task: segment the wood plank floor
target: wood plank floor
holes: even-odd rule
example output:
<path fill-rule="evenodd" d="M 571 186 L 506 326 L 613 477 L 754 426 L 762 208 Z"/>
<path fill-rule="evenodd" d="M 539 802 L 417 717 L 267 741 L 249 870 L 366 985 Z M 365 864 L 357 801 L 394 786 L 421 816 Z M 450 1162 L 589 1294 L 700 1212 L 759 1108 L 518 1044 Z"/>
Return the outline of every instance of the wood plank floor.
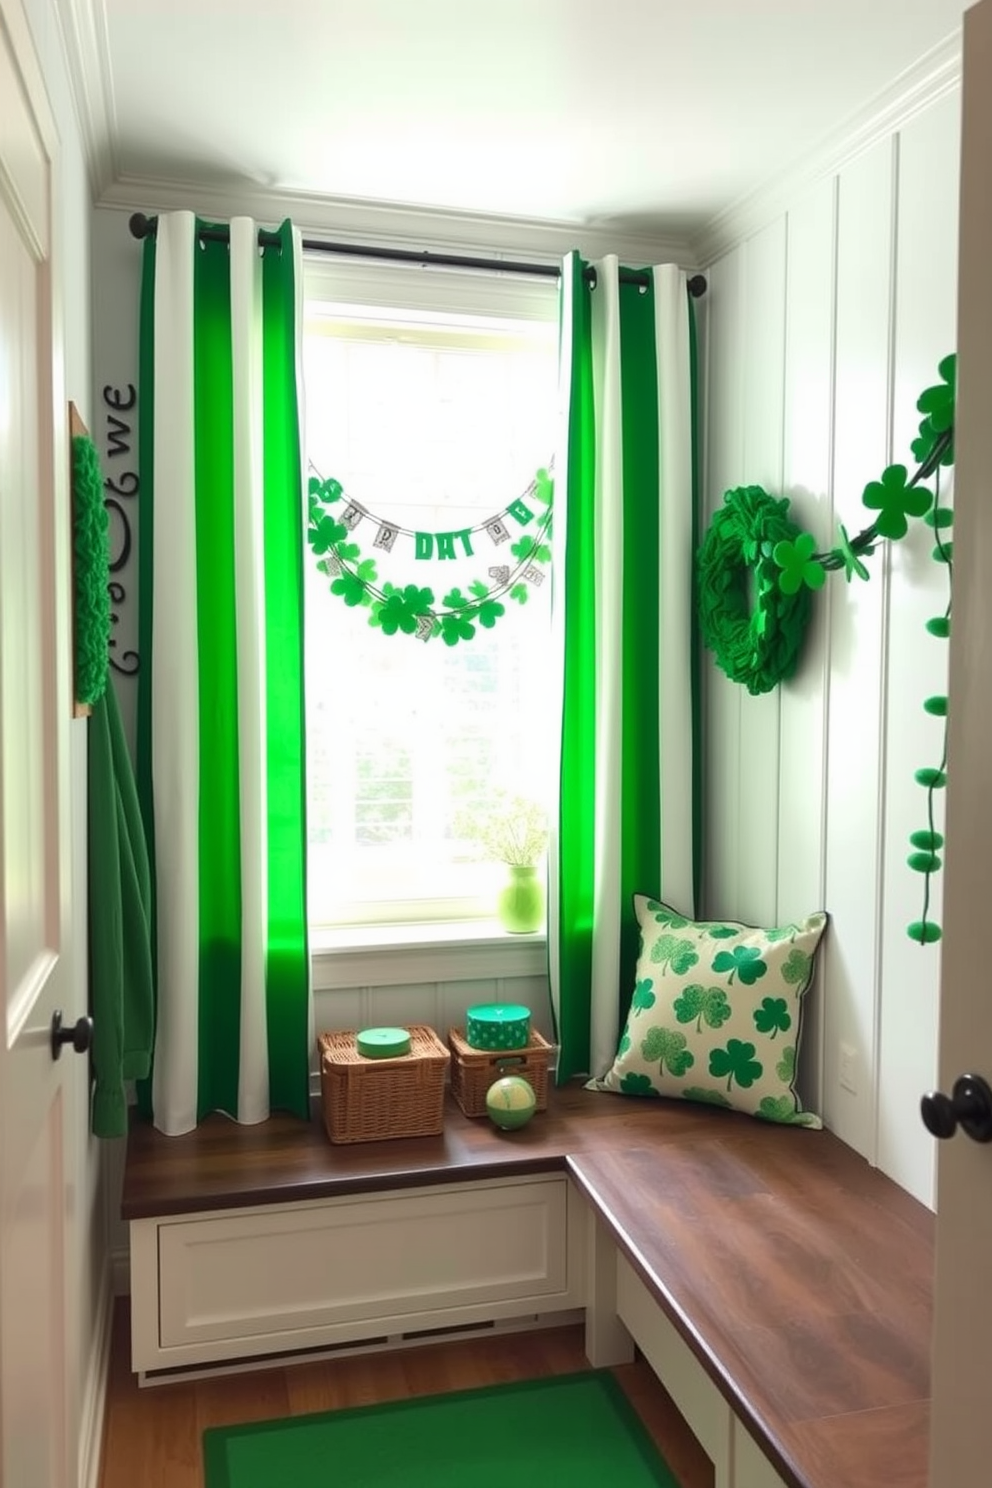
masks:
<path fill-rule="evenodd" d="M 582 1347 L 582 1329 L 576 1326 L 436 1344 L 409 1349 L 140 1388 L 129 1368 L 129 1303 L 123 1298 L 116 1303 L 99 1488 L 203 1488 L 200 1436 L 206 1427 L 376 1403 L 382 1401 L 572 1372 L 588 1367 Z M 639 1360 L 614 1372 L 683 1488 L 714 1488 L 713 1468 L 647 1364 Z"/>

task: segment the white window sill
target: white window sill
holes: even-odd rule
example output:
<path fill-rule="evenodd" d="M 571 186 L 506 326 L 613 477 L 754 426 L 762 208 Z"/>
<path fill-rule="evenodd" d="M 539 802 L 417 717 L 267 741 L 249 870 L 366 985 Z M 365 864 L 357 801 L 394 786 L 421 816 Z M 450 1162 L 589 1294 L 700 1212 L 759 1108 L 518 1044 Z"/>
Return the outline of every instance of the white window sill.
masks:
<path fill-rule="evenodd" d="M 494 921 L 462 922 L 323 928 L 311 930 L 310 943 L 314 991 L 371 987 L 547 975 L 546 934 L 510 934 Z"/>

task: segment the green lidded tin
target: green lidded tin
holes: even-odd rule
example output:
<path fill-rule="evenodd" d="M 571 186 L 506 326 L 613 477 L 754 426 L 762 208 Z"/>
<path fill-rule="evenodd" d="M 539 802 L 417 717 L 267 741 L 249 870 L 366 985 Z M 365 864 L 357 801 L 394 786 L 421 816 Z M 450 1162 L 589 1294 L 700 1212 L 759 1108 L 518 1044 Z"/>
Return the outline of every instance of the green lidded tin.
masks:
<path fill-rule="evenodd" d="M 356 1047 L 359 1054 L 367 1058 L 379 1059 L 399 1057 L 409 1054 L 411 1050 L 411 1037 L 407 1029 L 387 1027 L 365 1029 L 356 1035 Z"/>
<path fill-rule="evenodd" d="M 530 1040 L 530 1009 L 521 1005 L 492 1003 L 473 1006 L 467 1010 L 465 1037 L 469 1047 L 481 1050 L 507 1050 L 527 1047 Z"/>

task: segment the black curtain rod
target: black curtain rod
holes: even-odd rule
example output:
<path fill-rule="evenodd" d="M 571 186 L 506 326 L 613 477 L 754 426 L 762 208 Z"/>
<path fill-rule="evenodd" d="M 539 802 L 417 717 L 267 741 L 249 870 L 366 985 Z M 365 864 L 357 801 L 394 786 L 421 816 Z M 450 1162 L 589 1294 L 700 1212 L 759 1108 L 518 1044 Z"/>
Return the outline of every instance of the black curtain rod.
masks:
<path fill-rule="evenodd" d="M 559 278 L 561 269 L 555 264 L 533 263 L 393 248 L 350 244 L 303 238 L 303 251 L 330 253 L 398 262 L 412 263 L 427 267 L 456 268 Z M 141 213 L 134 213 L 129 222 L 132 235 L 139 239 L 155 235 L 158 220 Z M 619 281 L 647 287 L 651 282 L 648 273 L 620 269 Z M 199 237 L 206 241 L 230 241 L 228 228 L 200 228 Z M 701 297 L 707 290 L 707 281 L 703 275 L 697 274 L 689 278 L 686 286 L 693 297 Z M 260 229 L 259 242 L 261 246 L 278 245 L 280 240 L 276 233 Z M 584 277 L 590 282 L 595 282 L 595 269 L 587 266 Z"/>

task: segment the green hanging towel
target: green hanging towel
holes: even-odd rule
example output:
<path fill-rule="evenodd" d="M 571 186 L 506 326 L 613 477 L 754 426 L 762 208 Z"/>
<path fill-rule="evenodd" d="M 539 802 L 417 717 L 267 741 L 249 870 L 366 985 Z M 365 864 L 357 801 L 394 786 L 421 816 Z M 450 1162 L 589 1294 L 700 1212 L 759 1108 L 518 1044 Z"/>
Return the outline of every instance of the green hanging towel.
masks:
<path fill-rule="evenodd" d="M 126 1081 L 149 1075 L 154 1031 L 154 1005 L 150 933 L 151 894 L 149 860 L 132 767 L 114 689 L 109 680 L 105 692 L 94 705 L 89 725 L 88 778 L 88 837 L 90 1010 L 93 1021 L 93 1069 L 95 1081 L 91 1120 L 93 1134 L 99 1137 L 117 1137 L 127 1133 Z"/>

